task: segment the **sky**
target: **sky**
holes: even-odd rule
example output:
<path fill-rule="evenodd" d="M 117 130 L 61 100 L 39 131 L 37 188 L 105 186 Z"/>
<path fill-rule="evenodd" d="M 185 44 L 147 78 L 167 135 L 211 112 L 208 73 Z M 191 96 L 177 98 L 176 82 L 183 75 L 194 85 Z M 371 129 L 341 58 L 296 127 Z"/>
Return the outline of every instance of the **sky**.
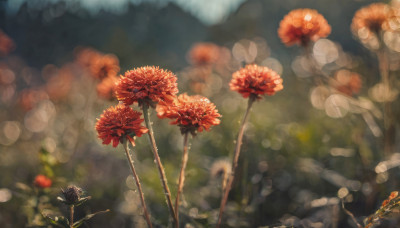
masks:
<path fill-rule="evenodd" d="M 138 5 L 144 2 L 150 2 L 160 7 L 166 6 L 169 3 L 174 3 L 185 11 L 191 14 L 197 18 L 203 23 L 207 25 L 212 25 L 220 23 L 239 7 L 245 0 L 111 0 L 66 0 L 13 0 L 8 2 L 7 11 L 11 13 L 18 12 L 19 8 L 26 2 L 29 9 L 39 9 L 43 8 L 50 3 L 65 2 L 67 9 L 73 11 L 76 7 L 78 2 L 82 8 L 86 9 L 93 14 L 95 14 L 101 10 L 118 14 L 125 13 L 128 4 Z"/>

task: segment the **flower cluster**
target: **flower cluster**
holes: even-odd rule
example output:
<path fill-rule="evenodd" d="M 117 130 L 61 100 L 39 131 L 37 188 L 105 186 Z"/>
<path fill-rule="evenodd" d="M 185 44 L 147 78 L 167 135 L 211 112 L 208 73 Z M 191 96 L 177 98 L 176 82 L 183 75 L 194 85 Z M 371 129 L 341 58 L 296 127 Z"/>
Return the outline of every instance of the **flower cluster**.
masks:
<path fill-rule="evenodd" d="M 230 85 L 231 90 L 239 92 L 245 98 L 249 97 L 253 97 L 257 99 L 261 99 L 261 95 L 274 95 L 274 93 L 283 89 L 282 80 L 279 74 L 272 70 L 266 67 L 260 66 L 254 64 L 252 65 L 248 65 L 233 73 L 232 78 Z"/>
<path fill-rule="evenodd" d="M 126 138 L 135 146 L 133 138 L 135 136 L 139 137 L 143 134 L 147 133 L 148 129 L 141 125 L 144 119 L 140 119 L 141 113 L 136 111 L 129 107 L 122 104 L 120 104 L 114 107 L 111 107 L 103 112 L 103 113 L 98 120 L 95 127 L 98 133 L 98 137 L 103 140 L 103 144 L 109 144 L 112 142 L 113 147 L 115 147 Z"/>
<path fill-rule="evenodd" d="M 52 180 L 46 176 L 39 174 L 41 175 L 37 175 L 34 180 L 34 184 L 35 186 L 43 189 L 48 188 L 52 186 Z"/>
<path fill-rule="evenodd" d="M 217 125 L 221 122 L 219 119 L 221 116 L 213 103 L 210 102 L 207 98 L 200 96 L 189 96 L 185 94 L 180 94 L 173 104 L 161 104 L 157 106 L 157 113 L 159 118 L 165 118 L 174 119 L 171 123 L 179 126 L 182 134 L 190 133 L 195 136 L 196 131 L 201 132 L 204 130 L 209 130 L 213 126 Z"/>
<path fill-rule="evenodd" d="M 152 66 L 146 66 L 127 71 L 120 79 L 116 86 L 116 96 L 118 100 L 123 102 L 126 105 L 130 105 L 136 102 L 140 105 L 146 104 L 154 107 L 158 102 L 172 103 L 174 100 L 178 91 L 176 80 L 177 80 L 176 76 L 172 72 Z"/>
<path fill-rule="evenodd" d="M 326 37 L 330 34 L 331 28 L 326 19 L 320 14 L 316 10 L 308 9 L 297 9 L 293 10 L 286 15 L 280 23 L 280 26 L 278 30 L 278 34 L 284 44 L 288 46 L 295 44 L 305 46 L 311 41 L 315 41 L 321 38 Z"/>

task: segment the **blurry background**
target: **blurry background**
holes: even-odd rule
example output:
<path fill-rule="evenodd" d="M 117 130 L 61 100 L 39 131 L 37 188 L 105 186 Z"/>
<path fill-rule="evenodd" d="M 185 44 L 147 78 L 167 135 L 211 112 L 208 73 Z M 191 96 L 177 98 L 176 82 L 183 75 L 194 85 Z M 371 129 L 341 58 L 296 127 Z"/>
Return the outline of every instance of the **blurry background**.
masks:
<path fill-rule="evenodd" d="M 193 227 L 206 227 L 215 223 L 221 195 L 221 184 L 217 176 L 210 176 L 213 164 L 221 159 L 231 159 L 239 121 L 246 107 L 246 100 L 228 88 L 231 74 L 245 64 L 254 63 L 270 67 L 282 75 L 285 88 L 272 97 L 266 97 L 255 104 L 245 136 L 237 179 L 228 204 L 224 222 L 227 227 L 251 227 L 283 225 L 299 227 L 356 227 L 341 208 L 341 198 L 360 221 L 376 210 L 391 191 L 398 190 L 400 156 L 396 153 L 384 157 L 382 149 L 382 117 L 379 95 L 370 90 L 380 80 L 377 57 L 353 37 L 350 26 L 355 10 L 376 1 L 281 0 L 277 1 L 259 0 L 120 0 L 116 1 L 96 0 L 75 1 L 41 0 L 0 1 L 0 29 L 12 40 L 0 57 L 0 223 L 2 227 L 21 227 L 38 224 L 40 219 L 35 218 L 38 202 L 45 202 L 45 208 L 65 213 L 66 209 L 55 200 L 61 189 L 72 183 L 81 186 L 93 199 L 77 210 L 77 217 L 100 210 L 111 209 L 109 213 L 100 215 L 87 223 L 88 227 L 145 227 L 136 191 L 122 149 L 103 146 L 96 136 L 94 125 L 101 112 L 118 101 L 103 98 L 96 93 L 96 83 L 82 65 L 82 50 L 94 49 L 101 53 L 112 54 L 119 60 L 120 74 L 130 69 L 146 65 L 155 65 L 172 70 L 177 75 L 180 92 L 208 96 L 223 116 L 221 124 L 193 139 L 189 158 L 182 210 L 183 221 Z M 279 23 L 288 12 L 297 8 L 314 8 L 324 16 L 333 29 L 330 36 L 317 42 L 313 49 L 314 57 L 323 70 L 332 77 L 342 70 L 357 72 L 362 78 L 362 88 L 355 99 L 325 95 L 314 87 L 299 47 L 284 47 L 277 34 Z M 133 150 L 137 168 L 143 184 L 145 196 L 155 223 L 162 225 L 167 224 L 168 214 L 158 175 L 147 141 L 144 137 L 136 139 L 137 145 Z M 153 112 L 154 127 L 161 158 L 165 166 L 171 190 L 175 194 L 182 149 L 182 137 L 177 127 L 169 125 L 167 120 L 158 120 Z M 199 42 L 213 43 L 218 51 L 218 59 L 210 65 L 199 63 L 188 54 L 192 47 Z M 41 173 L 52 177 L 53 187 L 41 198 L 33 188 L 33 179 Z M 392 74 L 398 78 L 400 41 L 395 37 L 390 44 Z M 382 223 L 382 227 L 396 227 L 397 219 Z M 398 101 L 394 97 L 393 108 L 399 121 Z"/>

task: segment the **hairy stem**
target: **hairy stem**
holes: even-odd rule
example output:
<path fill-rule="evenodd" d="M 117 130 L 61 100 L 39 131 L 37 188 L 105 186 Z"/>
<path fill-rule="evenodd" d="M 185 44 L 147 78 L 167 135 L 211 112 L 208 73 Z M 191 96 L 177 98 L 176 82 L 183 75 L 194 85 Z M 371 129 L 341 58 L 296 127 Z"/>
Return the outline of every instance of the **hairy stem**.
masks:
<path fill-rule="evenodd" d="M 123 144 L 128 161 L 133 175 L 133 177 L 136 183 L 136 185 L 138 189 L 141 202 L 144 212 L 144 216 L 149 228 L 152 228 L 152 224 L 150 220 L 150 215 L 148 211 L 145 203 L 144 196 L 140 182 L 139 178 L 135 170 L 133 161 L 129 151 L 129 147 L 127 141 L 130 141 L 126 139 L 125 139 Z"/>
<path fill-rule="evenodd" d="M 159 156 L 158 151 L 156 144 L 152 127 L 152 123 L 150 121 L 149 107 L 148 105 L 144 103 L 142 107 L 146 126 L 149 130 L 148 135 L 149 135 L 149 139 L 156 164 L 159 172 L 160 178 L 164 191 L 164 192 L 171 216 L 176 227 L 178 228 L 179 226 L 178 222 L 176 220 L 176 214 L 172 204 L 171 195 L 167 182 L 167 180 L 164 169 Z"/>
<path fill-rule="evenodd" d="M 70 205 L 69 208 L 70 215 L 70 219 L 69 224 L 70 228 L 73 228 L 74 218 L 74 205 Z"/>
<path fill-rule="evenodd" d="M 245 113 L 241 123 L 237 140 L 232 166 L 232 170 L 223 194 L 220 206 L 219 215 L 217 224 L 216 228 L 220 227 L 225 206 L 226 205 L 229 193 L 232 187 L 233 181 L 234 181 L 235 171 L 238 165 L 238 161 L 243 137 L 246 124 L 250 111 L 251 107 L 255 100 L 255 97 L 250 96 L 248 102 L 248 106 Z"/>
<path fill-rule="evenodd" d="M 177 194 L 176 195 L 175 208 L 176 216 L 176 220 L 179 224 L 179 207 L 180 195 L 182 192 L 184 184 L 185 178 L 185 171 L 188 159 L 188 152 L 189 148 L 188 144 L 189 140 L 189 133 L 185 133 L 184 136 L 183 151 L 181 167 L 179 178 Z"/>

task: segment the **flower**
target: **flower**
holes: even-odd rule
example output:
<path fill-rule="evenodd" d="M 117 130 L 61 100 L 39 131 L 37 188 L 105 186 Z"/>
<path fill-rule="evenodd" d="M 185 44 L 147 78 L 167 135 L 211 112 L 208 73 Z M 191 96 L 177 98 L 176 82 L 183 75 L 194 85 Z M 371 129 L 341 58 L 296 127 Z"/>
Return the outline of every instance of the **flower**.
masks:
<path fill-rule="evenodd" d="M 105 99 L 112 100 L 110 99 L 114 98 L 115 94 L 116 83 L 117 83 L 119 78 L 116 76 L 109 76 L 100 82 L 97 86 L 97 92 L 99 96 Z"/>
<path fill-rule="evenodd" d="M 29 89 L 24 89 L 19 95 L 19 104 L 21 108 L 25 111 L 28 111 L 35 107 L 39 102 L 43 100 L 47 100 L 49 97 L 47 93 L 42 89 L 38 88 L 39 89 L 35 89 L 27 88 Z"/>
<path fill-rule="evenodd" d="M 69 93 L 71 89 L 73 80 L 74 80 L 74 76 L 72 68 L 70 65 L 66 65 L 59 69 L 57 75 L 50 78 L 49 78 L 47 82 L 46 81 L 45 89 L 49 96 L 52 100 L 59 100 L 66 97 Z"/>
<path fill-rule="evenodd" d="M 361 89 L 362 81 L 360 75 L 354 72 L 353 72 L 346 70 L 339 70 L 335 75 L 335 80 L 331 83 L 334 88 L 338 91 L 349 96 L 359 93 L 360 89 Z"/>
<path fill-rule="evenodd" d="M 94 60 L 98 58 L 102 55 L 101 53 L 91 48 L 80 47 L 76 49 L 76 60 L 79 65 L 85 68 L 89 68 Z"/>
<path fill-rule="evenodd" d="M 272 70 L 266 67 L 260 66 L 254 64 L 252 65 L 248 65 L 233 73 L 231 82 L 230 83 L 230 89 L 239 92 L 245 98 L 250 96 L 260 100 L 262 95 L 266 94 L 270 96 L 276 94 L 274 93 L 283 89 L 282 80 L 279 74 Z"/>
<path fill-rule="evenodd" d="M 42 188 L 44 188 L 42 189 L 51 187 L 52 183 L 52 180 L 45 176 L 46 175 L 37 175 L 34 180 L 34 185 L 37 187 Z"/>
<path fill-rule="evenodd" d="M 134 141 L 132 137 L 137 136 L 139 137 L 143 134 L 148 132 L 148 129 L 140 125 L 144 119 L 140 119 L 141 113 L 136 111 L 129 107 L 122 104 L 117 105 L 117 106 L 106 109 L 97 121 L 96 125 L 95 127 L 98 133 L 98 137 L 103 140 L 103 144 L 109 144 L 112 142 L 113 147 L 115 147 L 126 138 L 134 145 Z"/>
<path fill-rule="evenodd" d="M 370 39 L 379 35 L 382 30 L 389 30 L 389 18 L 393 16 L 393 12 L 392 8 L 388 5 L 383 3 L 374 3 L 360 9 L 356 12 L 353 18 L 351 26 L 352 32 L 358 37 L 362 40 L 366 40 Z"/>
<path fill-rule="evenodd" d="M 157 114 L 159 118 L 169 118 L 175 120 L 170 123 L 176 125 L 178 125 L 181 129 L 181 133 L 185 134 L 190 132 L 192 135 L 196 135 L 196 131 L 201 132 L 205 129 L 205 130 L 209 130 L 212 126 L 217 125 L 220 123 L 219 117 L 221 116 L 213 103 L 210 102 L 207 98 L 200 96 L 189 96 L 185 94 L 180 94 L 173 104 L 161 104 L 157 106 Z"/>
<path fill-rule="evenodd" d="M 320 14 L 316 10 L 308 9 L 297 9 L 289 12 L 283 19 L 280 23 L 280 26 L 278 30 L 278 34 L 282 41 L 285 45 L 290 46 L 294 44 L 305 46 L 311 41 L 315 41 L 321 38 L 326 37 L 330 34 L 331 28 L 326 19 Z"/>
<path fill-rule="evenodd" d="M 98 79 L 102 80 L 108 77 L 112 76 L 116 76 L 120 69 L 119 64 L 118 58 L 114 55 L 109 54 L 105 55 L 101 55 L 94 58 L 93 59 L 90 65 L 89 70 L 92 76 Z"/>
<path fill-rule="evenodd" d="M 161 101 L 168 103 L 172 103 L 175 98 L 178 91 L 176 80 L 177 80 L 176 76 L 171 72 L 154 66 L 147 66 L 128 71 L 120 79 L 116 86 L 116 96 L 118 100 L 123 102 L 126 105 L 130 105 L 137 101 L 140 106 L 144 103 L 153 107 L 157 103 Z"/>
<path fill-rule="evenodd" d="M 7 35 L 0 29 L 0 56 L 5 56 L 9 54 L 9 53 L 15 49 L 15 45 L 12 39 Z"/>
<path fill-rule="evenodd" d="M 215 63 L 218 59 L 219 57 L 220 51 L 218 46 L 212 43 L 195 43 L 197 44 L 193 45 L 188 54 L 189 60 L 192 64 L 197 66 L 208 65 Z"/>
<path fill-rule="evenodd" d="M 78 202 L 79 202 L 83 193 L 83 190 L 77 186 L 71 185 L 72 186 L 68 186 L 66 190 L 62 190 L 62 193 L 65 199 L 65 202 L 68 204 L 74 204 Z"/>

